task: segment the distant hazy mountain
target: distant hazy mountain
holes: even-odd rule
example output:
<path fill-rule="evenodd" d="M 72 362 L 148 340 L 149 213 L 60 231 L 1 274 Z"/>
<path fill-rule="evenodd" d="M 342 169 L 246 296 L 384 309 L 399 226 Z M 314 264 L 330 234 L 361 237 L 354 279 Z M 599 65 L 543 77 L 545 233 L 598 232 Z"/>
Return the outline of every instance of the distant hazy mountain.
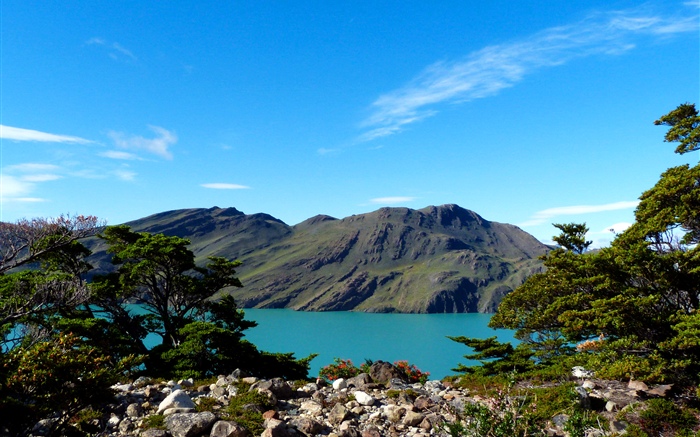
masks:
<path fill-rule="evenodd" d="M 382 208 L 373 212 L 340 219 L 319 215 L 292 227 L 267 214 L 247 215 L 233 208 L 190 209 L 165 212 L 127 223 L 134 230 L 184 237 L 191 241 L 191 248 L 199 260 L 212 255 L 241 260 L 243 264 L 238 271 L 244 288 L 228 290 L 242 307 L 271 308 L 289 308 L 308 311 L 349 310 L 375 312 L 437 313 L 446 312 L 493 312 L 503 297 L 523 282 L 526 277 L 542 269 L 542 262 L 537 258 L 551 249 L 514 225 L 487 221 L 475 213 L 455 205 L 441 205 L 415 210 L 404 208 Z M 100 270 L 111 269 L 103 245 L 93 245 L 93 264 Z"/>

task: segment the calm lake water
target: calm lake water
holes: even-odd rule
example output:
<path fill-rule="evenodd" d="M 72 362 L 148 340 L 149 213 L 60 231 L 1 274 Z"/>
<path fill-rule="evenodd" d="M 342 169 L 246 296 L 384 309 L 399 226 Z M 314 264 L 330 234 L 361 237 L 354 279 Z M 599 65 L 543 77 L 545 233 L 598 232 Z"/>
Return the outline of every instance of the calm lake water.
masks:
<path fill-rule="evenodd" d="M 311 363 L 310 376 L 316 376 L 321 367 L 331 363 L 335 357 L 352 360 L 358 367 L 365 359 L 390 361 L 407 360 L 423 371 L 428 371 L 436 380 L 456 373 L 450 370 L 460 363 L 470 364 L 462 357 L 471 350 L 463 345 L 450 340 L 446 336 L 461 336 L 481 338 L 497 336 L 500 341 L 513 341 L 513 331 L 493 330 L 487 326 L 491 314 L 382 314 L 351 312 L 302 312 L 280 309 L 245 309 L 246 319 L 258 322 L 258 326 L 245 331 L 246 338 L 262 350 L 273 352 L 294 352 L 297 359 L 313 353 L 320 354 Z"/>
<path fill-rule="evenodd" d="M 478 364 L 478 362 L 465 360 L 463 356 L 472 352 L 466 346 L 449 340 L 446 336 L 462 336 L 480 338 L 496 336 L 503 342 L 513 340 L 513 331 L 492 329 L 487 326 L 491 314 L 382 314 L 351 312 L 304 312 L 281 309 L 245 309 L 245 319 L 257 321 L 258 326 L 245 331 L 245 338 L 262 350 L 270 352 L 293 352 L 298 359 L 313 353 L 319 354 L 312 362 L 309 375 L 314 378 L 323 366 L 332 363 L 334 358 L 350 359 L 359 367 L 365 359 L 389 361 L 406 360 L 423 371 L 430 372 L 430 378 L 439 379 L 456 373 L 450 370 L 460 364 Z M 152 334 L 146 338 L 146 346 L 151 347 L 162 341 L 158 335 Z M 143 312 L 135 306 L 130 309 L 138 313 Z"/>

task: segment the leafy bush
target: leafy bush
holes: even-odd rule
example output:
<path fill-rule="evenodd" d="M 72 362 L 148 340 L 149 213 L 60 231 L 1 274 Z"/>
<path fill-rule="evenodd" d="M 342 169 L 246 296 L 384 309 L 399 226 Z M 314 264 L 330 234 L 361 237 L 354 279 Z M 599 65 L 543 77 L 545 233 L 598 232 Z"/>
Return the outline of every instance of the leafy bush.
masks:
<path fill-rule="evenodd" d="M 401 371 L 408 381 L 413 383 L 417 382 L 424 383 L 428 380 L 430 373 L 428 372 L 423 372 L 414 365 L 408 363 L 408 361 L 403 360 L 394 362 L 394 365 Z"/>
<path fill-rule="evenodd" d="M 26 347 L 16 347 L 4 355 L 0 355 L 0 384 L 2 391 L 0 398 L 0 422 L 6 425 L 11 433 L 20 435 L 40 420 L 50 417 L 57 417 L 49 432 L 56 435 L 68 426 L 68 421 L 88 406 L 97 408 L 113 400 L 113 391 L 109 388 L 135 368 L 139 361 L 134 357 L 127 357 L 115 363 L 111 357 L 100 354 L 97 349 L 86 344 L 75 336 L 66 334 Z"/>
<path fill-rule="evenodd" d="M 265 411 L 275 407 L 266 396 L 256 390 L 250 390 L 250 385 L 242 382 L 236 383 L 237 391 L 237 396 L 232 396 L 229 400 L 229 404 L 224 411 L 226 420 L 232 420 L 237 422 L 254 435 L 260 435 L 264 430 L 263 424 L 264 420 L 259 410 Z"/>
<path fill-rule="evenodd" d="M 333 364 L 330 364 L 320 369 L 319 376 L 320 377 L 327 381 L 333 381 L 342 378 L 346 379 L 351 378 L 361 373 L 361 369 L 354 365 L 351 359 L 342 359 L 336 357 Z"/>
<path fill-rule="evenodd" d="M 665 435 L 670 432 L 675 434 L 688 432 L 698 425 L 697 412 L 686 409 L 682 409 L 667 399 L 651 399 L 646 402 L 646 409 L 640 413 L 640 426 L 643 431 L 650 435 Z"/>
<path fill-rule="evenodd" d="M 459 436 L 474 437 L 523 437 L 535 434 L 539 428 L 530 413 L 536 408 L 527 397 L 515 396 L 512 390 L 513 385 L 509 385 L 505 390 L 499 390 L 493 401 L 492 405 L 488 406 L 478 402 L 466 404 L 463 413 L 463 420 L 459 423 L 444 425 L 453 437 Z"/>

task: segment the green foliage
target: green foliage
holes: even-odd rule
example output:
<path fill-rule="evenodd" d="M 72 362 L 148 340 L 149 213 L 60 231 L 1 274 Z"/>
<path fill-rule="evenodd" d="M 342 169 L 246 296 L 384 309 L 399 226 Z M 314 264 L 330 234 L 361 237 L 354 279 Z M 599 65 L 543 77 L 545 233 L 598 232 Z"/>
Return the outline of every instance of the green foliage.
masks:
<path fill-rule="evenodd" d="M 139 364 L 135 357 L 126 357 L 115 363 L 110 357 L 100 354 L 98 350 L 72 335 L 61 335 L 55 338 L 26 347 L 15 347 L 3 357 L 0 373 L 0 422 L 7 426 L 11 434 L 21 435 L 39 420 L 53 416 L 59 418 L 54 424 L 50 434 L 59 434 L 67 425 L 69 419 L 87 407 L 99 407 L 113 399 L 113 393 L 109 387 L 123 378 Z"/>
<path fill-rule="evenodd" d="M 458 372 L 471 374 L 472 373 L 487 376 L 509 373 L 509 372 L 522 373 L 533 368 L 534 362 L 530 360 L 533 354 L 530 350 L 520 347 L 515 348 L 509 343 L 502 343 L 497 340 L 495 336 L 485 339 L 468 338 L 463 336 L 457 337 L 452 337 L 448 336 L 449 339 L 472 348 L 476 353 L 464 356 L 468 360 L 481 360 L 481 366 L 466 366 L 462 364 L 452 370 Z"/>
<path fill-rule="evenodd" d="M 674 110 L 663 116 L 658 120 L 654 121 L 656 125 L 665 125 L 671 127 L 665 136 L 665 141 L 670 142 L 680 142 L 680 144 L 676 149 L 676 153 L 683 154 L 692 151 L 698 150 L 700 141 L 700 118 L 694 104 L 685 103 L 680 105 Z"/>
<path fill-rule="evenodd" d="M 119 271 L 114 274 L 95 279 L 92 304 L 100 308 L 95 312 L 103 315 L 133 343 L 134 349 L 146 355 L 147 371 L 153 375 L 202 378 L 229 372 L 238 367 L 258 377 L 278 376 L 293 379 L 308 378 L 309 363 L 315 355 L 296 360 L 291 353 L 269 353 L 260 351 L 252 344 L 243 339 L 245 330 L 255 326 L 256 322 L 245 320 L 245 313 L 237 307 L 233 298 L 227 294 L 217 301 L 212 298 L 225 287 L 242 287 L 235 275 L 240 262 L 211 256 L 205 267 L 195 266 L 193 253 L 187 248 L 189 241 L 183 238 L 134 232 L 124 225 L 106 228 L 101 236 L 109 245 L 108 251 L 113 254 L 113 262 L 119 264 Z M 162 336 L 163 343 L 149 351 L 145 347 L 142 341 L 149 332 Z M 126 302 L 141 304 L 149 312 L 145 315 L 133 315 L 126 309 Z"/>
<path fill-rule="evenodd" d="M 691 431 L 698 425 L 697 412 L 686 409 L 682 409 L 667 399 L 651 399 L 646 402 L 646 409 L 640 413 L 641 425 L 642 430 L 651 435 L 661 435 L 671 431 L 675 433 Z"/>
<path fill-rule="evenodd" d="M 476 402 L 467 404 L 464 409 L 461 423 L 450 424 L 446 426 L 452 436 L 485 437 L 523 437 L 533 435 L 541 428 L 535 422 L 532 413 L 536 408 L 532 403 L 530 398 L 526 396 L 515 396 L 512 380 L 504 390 L 498 390 L 491 405 L 486 405 Z"/>
<path fill-rule="evenodd" d="M 586 431 L 590 429 L 600 428 L 600 424 L 597 415 L 593 412 L 579 408 L 574 408 L 574 412 L 570 416 L 564 426 L 564 430 L 568 433 L 570 437 L 586 437 Z"/>
<path fill-rule="evenodd" d="M 459 366 L 458 371 L 492 374 L 504 371 L 505 365 L 530 364 L 531 368 L 524 365 L 518 370 L 536 372 L 545 367 L 560 367 L 562 363 L 583 365 L 595 371 L 597 376 L 617 379 L 632 377 L 652 382 L 698 383 L 700 365 L 700 281 L 700 166 L 683 165 L 666 170 L 653 188 L 642 194 L 633 225 L 615 238 L 610 247 L 587 253 L 589 241 L 585 241 L 586 225 L 554 224 L 562 233 L 553 239 L 561 246 L 543 257 L 546 270 L 527 279 L 525 283 L 504 299 L 490 322 L 490 327 L 516 330 L 515 337 L 521 342 L 517 348 L 473 340 L 472 344 L 482 353 L 469 357 L 483 360 L 483 370 Z M 678 153 L 697 150 L 700 137 L 700 120 L 693 104 L 685 104 L 661 118 L 655 123 L 671 126 L 666 141 L 681 141 Z M 523 352 L 516 358 L 518 347 Z"/>
<path fill-rule="evenodd" d="M 141 426 L 141 428 L 146 429 L 159 429 L 166 430 L 165 421 L 165 416 L 161 414 L 151 415 L 145 417 Z"/>
<path fill-rule="evenodd" d="M 581 254 L 585 252 L 592 242 L 585 239 L 586 234 L 589 229 L 583 224 L 569 223 L 571 224 L 553 224 L 553 226 L 561 231 L 561 235 L 553 237 L 553 241 L 563 248 L 576 254 Z"/>
<path fill-rule="evenodd" d="M 291 353 L 266 353 L 243 339 L 245 330 L 257 324 L 246 320 L 229 295 L 215 301 L 211 298 L 223 288 L 242 285 L 234 275 L 239 262 L 212 257 L 205 267 L 196 266 L 186 239 L 132 232 L 125 226 L 105 228 L 104 235 L 119 266 L 119 272 L 98 278 L 89 286 L 81 277 L 92 267 L 83 260 L 89 253 L 76 239 L 94 233 L 96 220 L 80 216 L 73 220 L 22 222 L 16 225 L 0 224 L 0 434 L 26 435 L 40 419 L 53 418 L 48 435 L 62 435 L 69 432 L 94 433 L 94 419 L 85 415 L 114 400 L 110 386 L 144 367 L 152 377 L 191 376 L 203 378 L 241 368 L 259 377 L 280 376 L 291 379 L 306 379 L 310 361 L 315 355 L 296 360 Z M 163 343 L 149 351 L 142 342 L 149 333 L 161 334 Z M 127 303 L 139 303 L 149 311 L 145 314 L 132 314 Z M 34 268 L 8 273 L 9 269 L 25 266 L 30 262 Z M 152 425 L 160 426 L 163 417 L 151 416 Z"/>
<path fill-rule="evenodd" d="M 264 420 L 257 408 L 251 408 L 251 406 L 256 406 L 265 411 L 273 408 L 274 406 L 267 397 L 256 390 L 250 390 L 250 385 L 243 383 L 236 383 L 237 395 L 230 398 L 229 404 L 224 411 L 225 415 L 225 420 L 232 420 L 237 422 L 247 429 L 252 435 L 260 435 L 264 430 Z"/>

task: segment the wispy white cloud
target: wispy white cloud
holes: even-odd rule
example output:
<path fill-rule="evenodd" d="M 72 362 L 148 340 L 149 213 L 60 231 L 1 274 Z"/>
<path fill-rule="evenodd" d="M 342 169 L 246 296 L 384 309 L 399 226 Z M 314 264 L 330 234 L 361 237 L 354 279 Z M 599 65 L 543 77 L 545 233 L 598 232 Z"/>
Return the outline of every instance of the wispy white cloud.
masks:
<path fill-rule="evenodd" d="M 320 155 L 325 155 L 332 154 L 340 152 L 340 149 L 336 148 L 319 148 L 316 152 Z"/>
<path fill-rule="evenodd" d="M 237 184 L 227 183 L 205 183 L 200 185 L 205 188 L 212 189 L 237 190 L 242 189 L 248 189 L 251 187 Z"/>
<path fill-rule="evenodd" d="M 54 174 L 35 174 L 31 175 L 26 175 L 21 179 L 28 182 L 46 182 L 60 179 L 64 178 L 62 176 Z"/>
<path fill-rule="evenodd" d="M 665 17 L 649 13 L 643 8 L 594 14 L 579 22 L 546 29 L 522 40 L 486 47 L 458 60 L 442 61 L 429 66 L 409 83 L 400 88 L 382 95 L 373 102 L 370 116 L 361 124 L 366 131 L 359 137 L 359 141 L 368 141 L 400 132 L 408 125 L 420 121 L 437 113 L 436 105 L 447 103 L 458 103 L 491 96 L 522 81 L 524 77 L 544 68 L 562 65 L 572 60 L 597 54 L 616 55 L 633 49 L 642 36 L 653 35 L 667 37 L 677 33 L 698 32 L 698 13 L 682 16 Z"/>
<path fill-rule="evenodd" d="M 99 154 L 101 156 L 112 159 L 125 160 L 137 160 L 141 159 L 136 155 L 128 152 L 121 151 L 111 150 L 110 151 L 106 151 Z"/>
<path fill-rule="evenodd" d="M 109 42 L 102 38 L 98 37 L 93 37 L 86 41 L 85 44 L 90 45 L 95 45 L 103 47 L 108 50 L 108 54 L 112 59 L 117 60 L 125 60 L 136 61 L 137 57 L 133 53 L 133 52 L 117 42 Z"/>
<path fill-rule="evenodd" d="M 177 142 L 178 138 L 175 134 L 161 127 L 149 125 L 149 129 L 157 135 L 155 138 L 147 138 L 135 135 L 129 136 L 120 132 L 110 131 L 108 134 L 114 142 L 116 146 L 122 149 L 144 151 L 162 157 L 169 160 L 173 158 L 172 154 L 169 150 L 169 147 Z"/>
<path fill-rule="evenodd" d="M 112 172 L 118 179 L 125 181 L 131 181 L 135 180 L 137 173 L 133 171 L 124 169 L 119 169 Z"/>
<path fill-rule="evenodd" d="M 60 170 L 60 167 L 52 164 L 34 163 L 24 163 L 20 164 L 17 164 L 4 167 L 6 171 L 15 172 L 52 172 Z"/>
<path fill-rule="evenodd" d="M 0 173 L 0 201 L 5 202 L 19 202 L 23 203 L 30 202 L 39 202 L 45 200 L 37 197 L 29 197 L 36 189 L 38 183 L 53 181 L 63 177 L 57 174 L 41 173 L 34 173 L 35 170 L 44 169 L 55 168 L 55 166 L 36 164 L 24 164 L 4 168 Z"/>
<path fill-rule="evenodd" d="M 62 135 L 43 132 L 35 130 L 0 125 L 0 138 L 18 141 L 39 142 L 70 143 L 81 143 L 83 144 L 90 143 L 93 141 L 74 136 Z"/>
<path fill-rule="evenodd" d="M 623 201 L 599 205 L 583 205 L 559 207 L 550 208 L 536 212 L 529 220 L 517 226 L 523 227 L 535 226 L 550 222 L 557 217 L 563 216 L 580 215 L 604 212 L 635 208 L 640 201 L 636 200 L 634 201 Z"/>
<path fill-rule="evenodd" d="M 370 204 L 393 204 L 411 202 L 417 199 L 415 197 L 403 196 L 390 196 L 388 197 L 383 197 L 370 199 Z"/>

